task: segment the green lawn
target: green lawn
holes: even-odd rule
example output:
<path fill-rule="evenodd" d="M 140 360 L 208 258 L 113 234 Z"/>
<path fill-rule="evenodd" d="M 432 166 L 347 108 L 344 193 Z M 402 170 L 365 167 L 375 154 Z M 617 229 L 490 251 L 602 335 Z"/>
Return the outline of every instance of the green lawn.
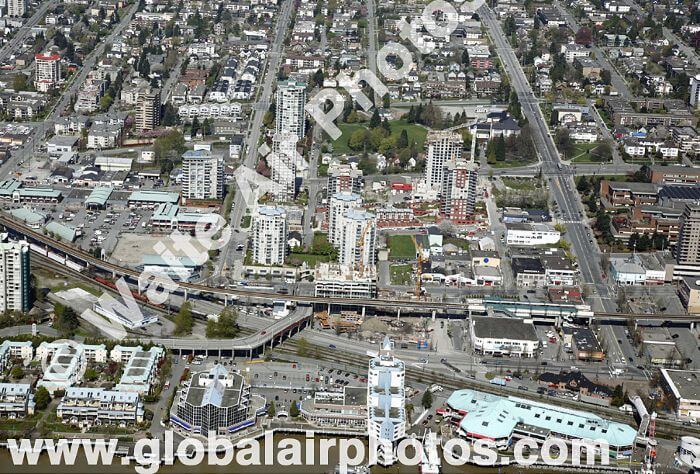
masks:
<path fill-rule="evenodd" d="M 506 168 L 521 167 L 531 165 L 535 163 L 534 161 L 516 160 L 511 160 L 509 159 L 505 161 L 497 161 L 489 165 L 495 168 Z"/>
<path fill-rule="evenodd" d="M 411 139 L 415 139 L 418 151 L 423 149 L 428 130 L 420 125 L 407 123 L 405 120 L 393 120 L 389 122 L 391 129 L 391 137 L 397 139 L 405 128 L 407 132 L 410 144 Z M 366 128 L 366 123 L 341 123 L 337 125 L 343 134 L 333 142 L 333 150 L 335 154 L 348 154 L 357 153 L 358 151 L 352 150 L 348 145 L 348 141 L 354 132 L 361 130 Z"/>
<path fill-rule="evenodd" d="M 241 222 L 241 228 L 249 228 L 251 223 L 251 216 L 249 215 L 244 215 Z"/>
<path fill-rule="evenodd" d="M 403 265 L 392 265 L 390 268 L 390 280 L 391 284 L 396 285 L 407 285 L 411 283 L 413 274 L 413 266 L 409 264 L 405 264 Z"/>
<path fill-rule="evenodd" d="M 393 235 L 388 237 L 387 242 L 390 251 L 389 258 L 400 259 L 412 259 L 416 258 L 416 248 L 412 236 L 408 235 Z"/>
<path fill-rule="evenodd" d="M 526 179 L 514 178 L 503 177 L 502 180 L 505 186 L 512 189 L 519 190 L 535 190 L 535 181 L 530 178 Z"/>
<path fill-rule="evenodd" d="M 289 264 L 294 265 L 300 265 L 305 261 L 310 268 L 315 268 L 318 263 L 324 263 L 330 261 L 330 256 L 326 255 L 307 254 L 297 253 L 290 253 L 287 260 Z"/>
<path fill-rule="evenodd" d="M 602 162 L 599 156 L 598 156 L 592 152 L 598 147 L 599 143 L 578 143 L 574 145 L 574 149 L 571 160 L 572 162 L 581 163 L 591 162 L 595 163 Z"/>

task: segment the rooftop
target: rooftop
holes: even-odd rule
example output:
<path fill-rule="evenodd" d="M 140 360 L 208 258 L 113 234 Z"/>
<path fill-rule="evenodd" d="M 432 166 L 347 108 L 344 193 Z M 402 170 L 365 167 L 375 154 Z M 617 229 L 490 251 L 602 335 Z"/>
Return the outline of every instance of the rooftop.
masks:
<path fill-rule="evenodd" d="M 485 317 L 473 317 L 472 322 L 474 330 L 474 334 L 479 338 L 520 340 L 533 341 L 539 341 L 536 332 L 532 324 L 528 324 L 524 320 L 517 318 Z"/>
<path fill-rule="evenodd" d="M 670 389 L 676 398 L 690 400 L 700 400 L 700 371 L 677 370 L 661 369 L 661 372 L 665 379 Z"/>

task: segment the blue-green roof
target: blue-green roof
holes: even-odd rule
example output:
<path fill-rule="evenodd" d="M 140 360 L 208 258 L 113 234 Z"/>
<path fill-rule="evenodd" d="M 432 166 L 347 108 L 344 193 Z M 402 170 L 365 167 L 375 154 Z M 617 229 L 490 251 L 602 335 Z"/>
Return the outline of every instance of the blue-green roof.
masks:
<path fill-rule="evenodd" d="M 45 226 L 46 230 L 53 233 L 58 236 L 62 239 L 72 242 L 76 239 L 76 229 L 70 226 L 65 225 L 57 222 L 51 222 Z"/>
<path fill-rule="evenodd" d="M 21 184 L 18 180 L 14 179 L 9 179 L 11 180 L 0 181 L 0 195 L 5 196 L 10 196 L 13 192 L 19 188 Z"/>
<path fill-rule="evenodd" d="M 179 206 L 175 204 L 167 203 L 162 203 L 157 206 L 150 220 L 159 219 L 168 219 L 173 220 L 178 213 Z"/>
<path fill-rule="evenodd" d="M 494 439 L 509 439 L 517 424 L 528 425 L 571 438 L 580 439 L 605 440 L 612 447 L 627 447 L 634 444 L 637 432 L 631 426 L 607 420 L 591 413 L 564 408 L 514 397 L 503 397 L 471 390 L 459 390 L 452 393 L 446 402 L 452 409 L 467 412 L 460 424 L 461 430 L 476 436 Z"/>
<path fill-rule="evenodd" d="M 173 261 L 171 263 L 170 259 L 166 259 L 159 255 L 151 254 L 147 254 L 142 256 L 142 265 L 167 266 L 177 266 L 178 264 L 182 267 L 189 267 L 193 268 L 199 266 L 193 260 L 188 257 L 173 257 Z"/>
<path fill-rule="evenodd" d="M 179 200 L 179 194 L 170 192 L 151 191 L 145 190 L 147 191 L 136 191 L 131 194 L 128 200 L 130 201 L 145 202 L 166 203 L 177 204 Z"/>
<path fill-rule="evenodd" d="M 46 215 L 36 212 L 30 210 L 26 208 L 19 208 L 8 211 L 12 216 L 23 221 L 28 224 L 43 224 L 46 220 Z"/>
<path fill-rule="evenodd" d="M 105 206 L 114 189 L 113 187 L 95 187 L 85 201 L 86 205 L 90 204 L 102 206 Z"/>

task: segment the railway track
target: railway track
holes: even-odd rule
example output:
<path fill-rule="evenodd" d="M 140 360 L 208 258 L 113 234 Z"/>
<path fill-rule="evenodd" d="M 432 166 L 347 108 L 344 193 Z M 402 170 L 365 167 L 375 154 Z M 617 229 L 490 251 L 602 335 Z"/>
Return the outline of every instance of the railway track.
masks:
<path fill-rule="evenodd" d="M 505 397 L 512 396 L 535 402 L 553 404 L 570 409 L 594 413 L 606 419 L 628 424 L 630 423 L 630 416 L 616 409 L 585 404 L 572 400 L 551 397 L 508 387 L 503 387 L 461 376 L 453 371 L 451 377 L 432 369 L 423 371 L 414 367 L 406 366 L 406 379 L 416 383 L 430 384 L 436 383 L 449 390 L 470 389 Z M 355 369 L 362 373 L 367 372 L 367 359 L 358 362 L 357 358 L 320 346 L 309 343 L 309 352 L 313 354 L 316 359 L 332 364 L 341 364 Z M 692 426 L 684 426 L 677 422 L 657 417 L 656 426 L 656 437 L 676 439 L 683 435 L 700 435 L 700 427 Z M 298 340 L 293 338 L 286 341 L 274 351 L 297 358 Z"/>

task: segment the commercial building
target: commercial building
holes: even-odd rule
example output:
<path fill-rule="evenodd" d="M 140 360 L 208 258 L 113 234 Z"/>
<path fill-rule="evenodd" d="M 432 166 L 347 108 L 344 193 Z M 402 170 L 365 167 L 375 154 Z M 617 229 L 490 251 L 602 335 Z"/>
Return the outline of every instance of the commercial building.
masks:
<path fill-rule="evenodd" d="M 552 245 L 558 243 L 561 236 L 560 232 L 549 225 L 540 223 L 536 224 L 514 223 L 506 223 L 506 245 L 526 246 L 543 245 Z"/>
<path fill-rule="evenodd" d="M 340 244 L 340 233 L 339 229 L 341 219 L 347 210 L 361 208 L 363 202 L 361 195 L 345 191 L 331 195 L 329 202 L 328 221 L 328 241 L 337 248 Z"/>
<path fill-rule="evenodd" d="M 676 416 L 685 418 L 689 418 L 694 421 L 700 419 L 700 371 L 660 369 L 662 377 L 661 384 L 665 391 L 667 396 L 671 399 Z"/>
<path fill-rule="evenodd" d="M 160 125 L 161 105 L 161 98 L 159 89 L 151 89 L 147 91 L 139 91 L 136 103 L 134 127 L 137 132 L 152 131 Z"/>
<path fill-rule="evenodd" d="M 0 383 L 0 417 L 12 419 L 21 418 L 33 415 L 35 407 L 34 397 L 32 393 L 30 384 Z"/>
<path fill-rule="evenodd" d="M 546 284 L 546 272 L 539 258 L 517 257 L 513 257 L 511 261 L 511 268 L 518 287 L 533 288 L 543 288 Z"/>
<path fill-rule="evenodd" d="M 60 56 L 54 53 L 52 54 L 35 54 L 35 88 L 41 92 L 47 92 L 55 87 L 61 80 Z"/>
<path fill-rule="evenodd" d="M 127 202 L 130 208 L 154 208 L 163 203 L 178 204 L 180 197 L 178 193 L 145 190 L 141 191 L 136 191 L 130 194 Z"/>
<path fill-rule="evenodd" d="M 251 228 L 253 248 L 253 262 L 262 265 L 283 265 L 286 254 L 287 246 L 287 235 L 288 231 L 286 217 L 286 212 L 282 207 L 262 206 L 257 209 L 252 217 L 252 223 Z"/>
<path fill-rule="evenodd" d="M 443 182 L 441 194 L 441 212 L 445 218 L 455 223 L 468 223 L 473 221 L 474 207 L 475 207 L 478 175 L 478 167 L 475 163 L 466 161 L 461 159 L 456 161 L 447 163 L 444 170 Z"/>
<path fill-rule="evenodd" d="M 96 313 L 129 329 L 138 329 L 157 322 L 158 320 L 158 315 L 146 308 L 141 308 L 139 305 L 134 311 L 130 308 L 117 308 L 116 305 L 103 305 L 97 302 L 95 302 L 92 308 Z"/>
<path fill-rule="evenodd" d="M 455 162 L 462 157 L 463 140 L 461 135 L 453 132 L 441 131 L 430 131 L 426 139 L 428 151 L 427 150 L 425 178 L 427 186 L 431 188 L 435 188 L 439 189 L 443 186 L 445 166 L 450 162 Z"/>
<path fill-rule="evenodd" d="M 187 432 L 207 437 L 211 435 L 227 435 L 255 424 L 256 416 L 264 412 L 264 403 L 257 402 L 251 397 L 250 386 L 238 372 L 230 372 L 221 365 L 215 365 L 211 370 L 194 374 L 188 384 L 179 391 L 170 417 L 171 422 Z"/>
<path fill-rule="evenodd" d="M 328 176 L 327 195 L 331 196 L 341 192 L 349 192 L 361 195 L 364 185 L 363 171 L 348 164 L 331 163 L 328 168 Z"/>
<path fill-rule="evenodd" d="M 272 194 L 275 200 L 282 201 L 289 201 L 293 199 L 295 195 L 296 165 L 296 157 L 297 155 L 296 144 L 298 140 L 297 135 L 290 133 L 277 133 L 273 136 L 272 145 L 272 152 L 266 156 L 267 163 L 271 171 L 270 177 L 275 185 L 272 190 Z"/>
<path fill-rule="evenodd" d="M 396 463 L 395 448 L 398 442 L 406 436 L 405 387 L 405 367 L 404 362 L 394 356 L 394 343 L 386 336 L 380 347 L 379 353 L 369 361 L 367 388 L 367 429 L 369 436 L 375 440 L 378 448 L 377 461 L 380 465 L 387 466 Z"/>
<path fill-rule="evenodd" d="M 572 332 L 572 348 L 575 359 L 579 360 L 600 361 L 604 360 L 605 355 L 600 345 L 594 332 L 588 328 L 575 328 Z"/>
<path fill-rule="evenodd" d="M 141 423 L 144 419 L 144 407 L 140 395 L 136 393 L 131 393 L 114 390 L 107 390 L 103 388 L 69 387 L 56 409 L 56 415 L 60 420 L 83 426 L 88 426 L 110 424 L 116 424 L 123 425 Z"/>
<path fill-rule="evenodd" d="M 555 385 L 558 390 L 567 390 L 578 393 L 579 401 L 593 404 L 601 406 L 609 406 L 613 396 L 613 390 L 608 386 L 597 384 L 588 379 L 580 370 L 573 370 L 569 371 L 562 371 L 558 373 L 546 372 L 540 375 L 537 380 L 541 384 L 549 386 Z"/>
<path fill-rule="evenodd" d="M 516 357 L 534 357 L 539 347 L 539 340 L 532 324 L 521 319 L 517 318 L 491 317 L 471 317 L 470 332 L 474 349 L 477 353 L 492 355 L 508 355 Z"/>
<path fill-rule="evenodd" d="M 360 209 L 349 209 L 342 215 L 336 232 L 339 236 L 338 241 L 339 252 L 338 257 L 340 265 L 345 265 L 358 271 L 361 275 L 366 271 L 372 273 L 376 262 L 376 217 L 372 214 Z"/>
<path fill-rule="evenodd" d="M 276 120 L 275 133 L 291 133 L 296 135 L 299 141 L 305 136 L 305 113 L 304 109 L 306 102 L 306 83 L 291 80 L 278 83 L 276 97 Z"/>
<path fill-rule="evenodd" d="M 17 311 L 26 312 L 31 309 L 30 266 L 29 245 L 27 241 L 11 241 L 7 233 L 2 233 L 0 237 L 0 312 L 9 311 Z"/>
<path fill-rule="evenodd" d="M 471 390 L 459 390 L 452 393 L 446 402 L 448 407 L 456 416 L 461 417 L 458 432 L 469 440 L 481 440 L 498 449 L 505 449 L 519 439 L 531 439 L 541 444 L 550 439 L 560 439 L 567 443 L 577 440 L 600 440 L 608 443 L 611 458 L 627 458 L 631 456 L 638 432 L 630 426 L 604 419 L 594 414 L 514 397 L 504 397 Z"/>
<path fill-rule="evenodd" d="M 189 150 L 183 154 L 182 173 L 182 196 L 184 199 L 199 200 L 222 200 L 224 192 L 224 162 L 223 157 L 215 155 L 206 150 Z"/>
<path fill-rule="evenodd" d="M 367 388 L 343 387 L 336 391 L 316 391 L 312 399 L 302 400 L 300 410 L 301 415 L 310 425 L 321 427 L 344 428 L 342 429 L 353 428 L 360 430 L 366 430 L 367 422 Z"/>
<path fill-rule="evenodd" d="M 353 269 L 343 265 L 326 263 L 322 263 L 317 266 L 314 276 L 315 292 L 315 296 L 327 298 L 333 297 L 354 298 L 376 298 L 377 294 L 377 284 L 375 275 L 360 275 L 353 271 Z"/>

